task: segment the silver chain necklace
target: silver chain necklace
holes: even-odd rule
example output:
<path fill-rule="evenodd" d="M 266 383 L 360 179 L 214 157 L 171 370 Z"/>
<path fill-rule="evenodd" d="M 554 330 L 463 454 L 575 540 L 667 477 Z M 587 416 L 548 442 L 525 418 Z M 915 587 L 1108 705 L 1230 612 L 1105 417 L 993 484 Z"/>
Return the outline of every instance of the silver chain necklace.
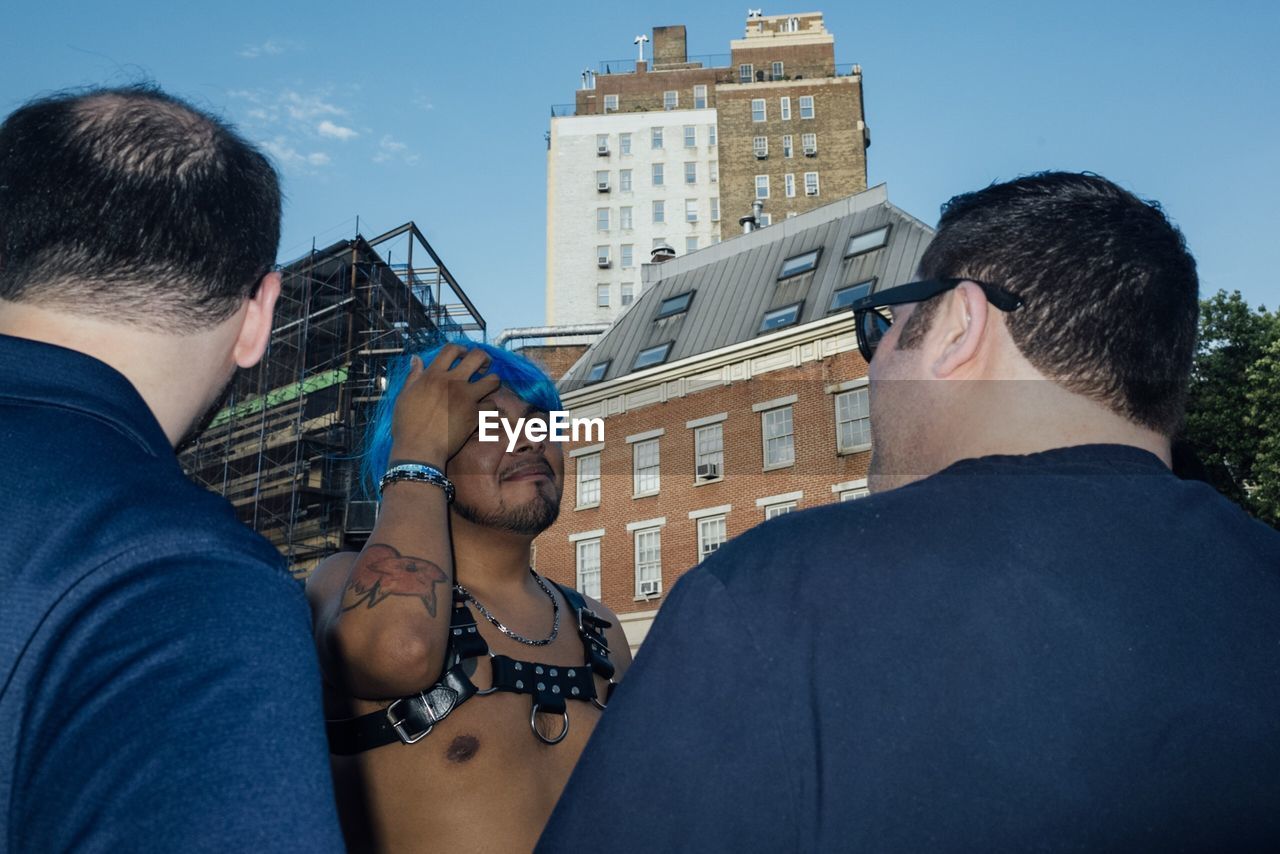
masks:
<path fill-rule="evenodd" d="M 557 637 L 560 623 L 560 611 L 558 603 L 554 595 L 537 573 L 530 567 L 529 571 L 541 589 L 551 602 L 553 609 L 553 625 L 549 636 L 540 640 L 529 639 L 511 630 L 496 618 L 485 607 L 473 594 L 460 584 L 454 583 L 454 590 L 474 604 L 483 616 L 503 634 L 520 643 L 531 646 L 545 646 L 555 641 Z"/>

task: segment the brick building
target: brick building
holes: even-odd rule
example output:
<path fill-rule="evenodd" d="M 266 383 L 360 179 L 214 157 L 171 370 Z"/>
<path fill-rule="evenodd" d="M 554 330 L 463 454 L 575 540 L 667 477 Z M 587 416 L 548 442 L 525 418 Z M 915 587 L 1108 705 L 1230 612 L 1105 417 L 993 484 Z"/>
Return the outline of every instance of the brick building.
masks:
<path fill-rule="evenodd" d="M 863 294 L 910 280 L 932 231 L 891 204 L 882 185 L 666 263 L 644 266 L 644 293 L 578 361 L 560 383 L 565 406 L 576 417 L 605 419 L 605 442 L 567 447 L 565 496 L 559 521 L 536 540 L 537 570 L 594 595 L 619 614 L 633 647 L 643 638 L 666 593 L 681 573 L 728 539 L 778 514 L 864 495 L 870 446 L 865 364 L 858 354 L 852 316 L 843 308 Z"/>
<path fill-rule="evenodd" d="M 821 13 L 768 16 L 750 14 L 743 39 L 731 41 L 728 55 L 689 57 L 684 26 L 654 27 L 651 60 L 601 63 L 600 73 L 585 72 L 573 105 L 554 106 L 548 138 L 547 323 L 558 325 L 611 321 L 638 297 L 642 284 L 637 272 L 655 247 L 666 245 L 683 255 L 740 233 L 739 218 L 750 213 L 756 198 L 764 202 L 762 226 L 866 189 L 866 146 L 870 143 L 863 110 L 861 68 L 835 64 L 834 37 L 826 31 Z"/>

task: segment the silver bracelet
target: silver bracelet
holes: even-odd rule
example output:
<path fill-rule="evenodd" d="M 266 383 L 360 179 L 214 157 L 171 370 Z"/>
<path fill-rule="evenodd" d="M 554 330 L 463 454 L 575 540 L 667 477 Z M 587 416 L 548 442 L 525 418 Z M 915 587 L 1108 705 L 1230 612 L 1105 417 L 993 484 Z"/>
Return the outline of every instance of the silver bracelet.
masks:
<path fill-rule="evenodd" d="M 402 463 L 389 468 L 382 477 L 379 484 L 379 497 L 389 484 L 399 481 L 407 481 L 429 483 L 439 487 L 445 492 L 447 503 L 451 503 L 454 499 L 455 489 L 451 481 L 438 469 L 430 465 L 418 463 Z"/>

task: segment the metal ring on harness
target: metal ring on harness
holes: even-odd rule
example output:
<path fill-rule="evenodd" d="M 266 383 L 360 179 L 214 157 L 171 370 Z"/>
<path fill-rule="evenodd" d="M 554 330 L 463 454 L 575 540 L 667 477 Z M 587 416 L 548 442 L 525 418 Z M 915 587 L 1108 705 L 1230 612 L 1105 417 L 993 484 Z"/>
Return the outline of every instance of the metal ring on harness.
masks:
<path fill-rule="evenodd" d="M 601 703 L 597 697 L 594 696 L 590 698 L 592 703 L 598 709 L 602 711 L 607 710 L 608 703 Z M 612 689 L 616 684 L 612 678 L 610 678 L 607 683 L 605 696 L 608 697 L 611 693 Z"/>
<path fill-rule="evenodd" d="M 554 738 L 548 738 L 539 731 L 536 725 L 536 717 L 540 710 L 539 704 L 535 703 L 531 709 L 530 724 L 531 728 L 535 735 L 544 743 L 550 745 L 554 745 L 559 743 L 566 737 L 569 730 L 569 718 L 567 710 L 562 711 L 563 727 L 562 732 Z"/>
<path fill-rule="evenodd" d="M 487 656 L 491 663 L 491 687 L 484 690 L 477 689 L 474 696 L 485 696 L 494 693 L 500 689 L 492 683 L 492 662 L 495 657 L 494 652 L 488 651 Z"/>

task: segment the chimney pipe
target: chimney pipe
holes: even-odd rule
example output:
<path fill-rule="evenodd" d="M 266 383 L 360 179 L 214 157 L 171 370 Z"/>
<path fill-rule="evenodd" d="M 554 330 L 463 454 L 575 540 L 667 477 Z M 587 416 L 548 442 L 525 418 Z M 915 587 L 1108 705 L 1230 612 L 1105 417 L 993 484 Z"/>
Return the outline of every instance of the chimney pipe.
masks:
<path fill-rule="evenodd" d="M 744 234 L 750 233 L 761 226 L 759 224 L 763 209 L 764 204 L 762 199 L 755 199 L 752 204 L 752 214 L 739 218 L 739 224 L 742 225 Z"/>

